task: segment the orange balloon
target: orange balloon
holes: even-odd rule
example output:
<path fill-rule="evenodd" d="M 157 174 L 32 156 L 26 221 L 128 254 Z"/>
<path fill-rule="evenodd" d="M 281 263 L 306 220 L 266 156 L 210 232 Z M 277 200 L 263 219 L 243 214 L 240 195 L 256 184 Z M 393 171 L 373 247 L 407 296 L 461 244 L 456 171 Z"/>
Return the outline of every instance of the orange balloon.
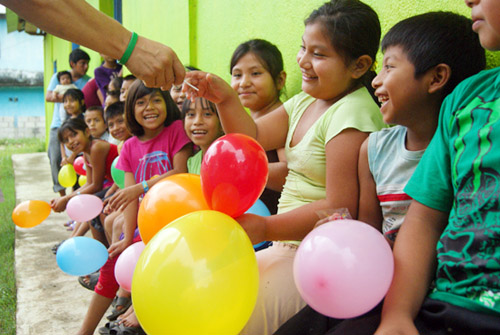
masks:
<path fill-rule="evenodd" d="M 51 211 L 51 207 L 47 202 L 38 200 L 28 200 L 30 201 L 25 201 L 16 206 L 12 214 L 12 219 L 15 224 L 20 227 L 25 228 L 31 228 L 36 226 L 45 220 L 49 215 Z"/>
<path fill-rule="evenodd" d="M 140 234 L 144 243 L 147 244 L 155 234 L 165 226 L 174 220 L 186 214 L 196 211 L 210 209 L 204 197 L 201 185 L 201 179 L 199 175 L 183 173 L 184 174 L 177 174 L 167 177 L 156 184 L 147 192 L 140 204 L 138 215 L 138 226 Z"/>

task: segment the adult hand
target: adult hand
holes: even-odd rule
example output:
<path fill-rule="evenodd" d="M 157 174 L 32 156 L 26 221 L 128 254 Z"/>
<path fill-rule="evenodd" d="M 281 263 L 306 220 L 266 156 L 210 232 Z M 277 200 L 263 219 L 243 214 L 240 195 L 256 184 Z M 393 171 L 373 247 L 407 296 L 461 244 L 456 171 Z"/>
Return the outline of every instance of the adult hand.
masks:
<path fill-rule="evenodd" d="M 236 218 L 238 222 L 246 232 L 250 239 L 253 245 L 257 244 L 266 240 L 266 217 L 259 216 L 254 214 L 244 214 Z"/>
<path fill-rule="evenodd" d="M 169 90 L 173 84 L 179 85 L 183 82 L 185 75 L 185 71 L 184 67 L 173 50 L 167 46 L 149 39 L 139 36 L 135 47 L 129 59 L 126 64 L 127 67 L 135 76 L 143 81 L 147 87 L 160 87 L 164 90 Z"/>

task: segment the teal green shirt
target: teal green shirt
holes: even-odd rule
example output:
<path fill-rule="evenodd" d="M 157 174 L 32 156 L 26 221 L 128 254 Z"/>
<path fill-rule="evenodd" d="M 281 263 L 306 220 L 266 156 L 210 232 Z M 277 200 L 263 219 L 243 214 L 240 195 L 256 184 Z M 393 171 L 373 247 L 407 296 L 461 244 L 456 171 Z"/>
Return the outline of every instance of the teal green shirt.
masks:
<path fill-rule="evenodd" d="M 500 67 L 477 74 L 463 82 L 445 99 L 441 109 L 438 128 L 420 163 L 405 189 L 406 193 L 419 202 L 434 209 L 444 212 L 449 212 L 448 224 L 445 228 L 437 244 L 436 288 L 430 297 L 476 311 L 485 312 L 500 315 L 500 112 Z"/>

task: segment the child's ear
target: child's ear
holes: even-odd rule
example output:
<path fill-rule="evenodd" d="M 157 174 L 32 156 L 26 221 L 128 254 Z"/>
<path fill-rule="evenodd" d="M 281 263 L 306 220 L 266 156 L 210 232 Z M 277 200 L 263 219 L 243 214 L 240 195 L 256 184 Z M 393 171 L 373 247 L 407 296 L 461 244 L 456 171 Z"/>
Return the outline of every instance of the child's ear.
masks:
<path fill-rule="evenodd" d="M 442 89 L 447 83 L 450 78 L 451 74 L 451 68 L 446 64 L 442 63 L 437 65 L 433 68 L 429 70 L 430 72 L 430 80 L 428 89 L 428 93 L 432 94 Z"/>
<path fill-rule="evenodd" d="M 373 63 L 373 62 L 370 56 L 366 55 L 362 55 L 350 66 L 352 66 L 351 70 L 353 79 L 358 79 L 362 77 L 371 67 Z"/>
<path fill-rule="evenodd" d="M 284 87 L 286 80 L 286 73 L 285 71 L 281 71 L 278 78 L 277 83 L 277 89 L 280 90 Z"/>

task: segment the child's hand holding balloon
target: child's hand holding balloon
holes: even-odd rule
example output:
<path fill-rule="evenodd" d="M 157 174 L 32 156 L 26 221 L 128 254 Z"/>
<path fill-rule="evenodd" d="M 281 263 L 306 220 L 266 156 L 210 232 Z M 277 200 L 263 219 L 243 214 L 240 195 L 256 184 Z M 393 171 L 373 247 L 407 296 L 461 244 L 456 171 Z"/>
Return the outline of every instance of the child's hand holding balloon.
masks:
<path fill-rule="evenodd" d="M 69 199 L 66 195 L 62 197 L 56 199 L 52 199 L 50 202 L 50 205 L 54 212 L 63 212 L 66 208 L 67 202 L 68 204 Z"/>
<path fill-rule="evenodd" d="M 253 214 L 244 214 L 236 218 L 236 221 L 240 224 L 247 234 L 254 245 L 267 240 L 266 231 L 266 221 L 269 219 L 266 217 Z"/>

